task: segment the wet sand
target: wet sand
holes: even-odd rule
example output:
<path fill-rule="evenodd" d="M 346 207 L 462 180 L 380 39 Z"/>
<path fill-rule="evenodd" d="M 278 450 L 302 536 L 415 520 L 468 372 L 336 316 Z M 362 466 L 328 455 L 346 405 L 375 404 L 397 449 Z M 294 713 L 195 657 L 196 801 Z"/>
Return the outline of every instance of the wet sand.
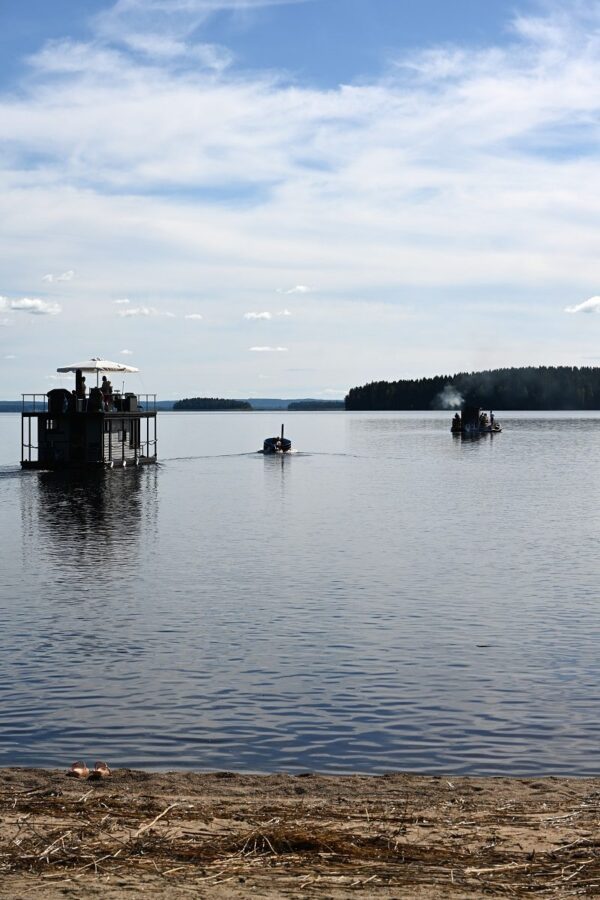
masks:
<path fill-rule="evenodd" d="M 100 897 L 110 900 L 154 896 L 170 898 L 315 897 L 435 898 L 600 896 L 600 779 L 435 777 L 395 774 L 381 776 L 245 775 L 224 772 L 207 774 L 182 772 L 156 773 L 119 769 L 109 778 L 96 781 L 71 778 L 56 770 L 6 768 L 0 770 L 0 896 L 14 898 L 67 898 Z"/>

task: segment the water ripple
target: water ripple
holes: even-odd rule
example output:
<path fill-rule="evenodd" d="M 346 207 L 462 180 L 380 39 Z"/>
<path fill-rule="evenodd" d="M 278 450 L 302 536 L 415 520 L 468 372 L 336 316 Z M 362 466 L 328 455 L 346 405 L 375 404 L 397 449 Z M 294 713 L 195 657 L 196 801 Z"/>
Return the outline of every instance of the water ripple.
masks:
<path fill-rule="evenodd" d="M 395 769 L 436 772 L 597 774 L 598 721 L 594 710 L 599 672 L 596 649 L 600 487 L 590 463 L 600 451 L 600 417 L 509 417 L 498 441 L 453 442 L 445 418 L 433 415 L 305 415 L 293 418 L 295 458 L 266 459 L 252 451 L 277 425 L 273 416 L 161 416 L 162 464 L 157 468 L 78 476 L 20 472 L 13 464 L 0 466 L 1 540 L 6 561 L 0 577 L 0 764 L 64 765 L 80 755 L 147 767 L 349 772 L 383 772 Z"/>

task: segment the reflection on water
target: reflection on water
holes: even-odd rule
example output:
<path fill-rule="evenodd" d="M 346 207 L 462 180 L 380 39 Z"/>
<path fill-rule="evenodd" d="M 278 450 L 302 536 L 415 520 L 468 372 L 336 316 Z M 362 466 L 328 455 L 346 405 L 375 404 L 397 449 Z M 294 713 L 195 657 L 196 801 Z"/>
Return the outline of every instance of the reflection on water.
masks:
<path fill-rule="evenodd" d="M 117 472 L 108 471 L 72 472 L 40 472 L 33 478 L 24 477 L 20 480 L 22 513 L 23 545 L 31 556 L 42 554 L 48 563 L 56 562 L 61 566 L 74 566 L 79 572 L 98 566 L 121 565 L 126 558 L 134 565 L 137 557 L 140 526 L 143 516 L 156 518 L 156 470 L 136 468 Z"/>
<path fill-rule="evenodd" d="M 600 673 L 595 638 L 599 615 L 600 483 L 594 462 L 600 451 L 600 417 L 502 417 L 503 434 L 468 443 L 452 439 L 447 416 L 298 414 L 288 428 L 300 453 L 270 457 L 251 452 L 274 426 L 268 417 L 233 415 L 165 416 L 160 429 L 166 458 L 160 467 L 75 476 L 2 470 L 0 537 L 5 554 L 0 599 L 0 763 L 65 765 L 81 755 L 122 764 L 172 767 L 346 771 L 598 772 L 595 695 Z"/>

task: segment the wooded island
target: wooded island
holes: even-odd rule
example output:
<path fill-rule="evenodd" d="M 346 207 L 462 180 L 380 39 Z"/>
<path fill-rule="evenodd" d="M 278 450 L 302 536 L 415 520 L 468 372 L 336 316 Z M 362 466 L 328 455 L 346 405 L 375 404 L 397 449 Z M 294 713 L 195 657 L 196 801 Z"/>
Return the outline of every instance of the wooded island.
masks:
<path fill-rule="evenodd" d="M 516 410 L 600 410 L 600 367 L 524 367 L 520 368 L 506 368 L 409 380 L 373 382 L 350 390 L 345 399 L 346 410 L 416 410 L 457 408 L 467 404 L 478 405 L 484 408 Z"/>
<path fill-rule="evenodd" d="M 188 398 L 176 401 L 173 406 L 173 410 L 184 411 L 213 410 L 251 410 L 252 408 L 250 403 L 246 401 L 216 398 L 197 398 Z"/>

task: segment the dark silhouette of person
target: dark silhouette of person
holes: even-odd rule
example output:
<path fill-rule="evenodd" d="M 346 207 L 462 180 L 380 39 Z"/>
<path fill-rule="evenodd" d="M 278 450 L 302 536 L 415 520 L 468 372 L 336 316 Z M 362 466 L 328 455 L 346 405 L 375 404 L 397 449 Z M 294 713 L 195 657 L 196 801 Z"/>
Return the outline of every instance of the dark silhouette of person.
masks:
<path fill-rule="evenodd" d="M 103 375 L 101 387 L 101 391 L 103 396 L 104 407 L 105 411 L 109 411 L 112 405 L 112 385 L 110 381 Z"/>

